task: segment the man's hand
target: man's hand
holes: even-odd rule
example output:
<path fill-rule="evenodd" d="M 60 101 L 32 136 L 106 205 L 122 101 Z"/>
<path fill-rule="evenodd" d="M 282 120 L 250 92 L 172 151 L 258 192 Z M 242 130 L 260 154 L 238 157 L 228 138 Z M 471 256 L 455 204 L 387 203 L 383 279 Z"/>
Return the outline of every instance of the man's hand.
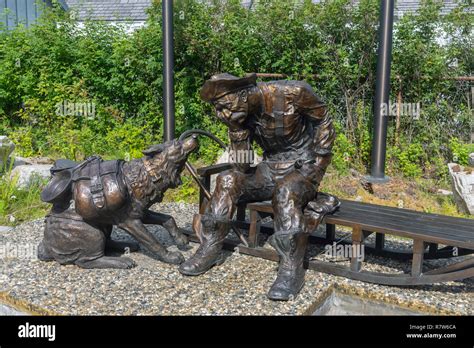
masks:
<path fill-rule="evenodd" d="M 229 136 L 231 144 L 230 151 L 232 151 L 231 156 L 231 161 L 233 168 L 241 172 L 245 173 L 250 169 L 251 159 L 253 159 L 253 155 L 250 136 L 250 130 L 241 130 L 234 131 L 229 129 Z"/>

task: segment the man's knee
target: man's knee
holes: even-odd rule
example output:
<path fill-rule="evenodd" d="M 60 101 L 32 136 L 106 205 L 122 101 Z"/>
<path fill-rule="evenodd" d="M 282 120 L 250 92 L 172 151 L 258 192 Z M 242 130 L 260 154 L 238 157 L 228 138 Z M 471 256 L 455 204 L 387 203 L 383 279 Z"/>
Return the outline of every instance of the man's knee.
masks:
<path fill-rule="evenodd" d="M 210 204 L 210 212 L 216 216 L 226 216 L 231 218 L 235 209 L 235 205 L 241 195 L 243 180 L 243 173 L 230 170 L 221 173 L 217 178 L 216 183 L 216 187 L 212 196 Z"/>
<path fill-rule="evenodd" d="M 297 233 L 294 231 L 301 231 L 304 227 L 304 220 L 303 207 L 315 196 L 315 191 L 312 185 L 301 175 L 295 174 L 297 175 L 291 175 L 280 181 L 276 185 L 272 202 L 275 218 L 275 233 Z"/>
<path fill-rule="evenodd" d="M 280 182 L 276 184 L 272 203 L 274 207 L 277 207 L 286 206 L 291 203 L 292 199 L 291 185 L 285 182 Z"/>
<path fill-rule="evenodd" d="M 310 181 L 302 175 L 296 172 L 294 172 L 288 176 L 276 183 L 273 200 L 273 206 L 277 205 L 284 206 L 288 205 L 295 206 L 302 206 L 306 204 L 308 199 L 310 199 L 315 193 L 314 185 L 312 185 Z"/>

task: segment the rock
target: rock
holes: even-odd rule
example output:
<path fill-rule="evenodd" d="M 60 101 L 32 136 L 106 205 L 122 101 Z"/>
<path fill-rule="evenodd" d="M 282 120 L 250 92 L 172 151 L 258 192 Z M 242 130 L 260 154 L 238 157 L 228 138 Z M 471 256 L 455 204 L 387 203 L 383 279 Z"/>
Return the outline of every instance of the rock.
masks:
<path fill-rule="evenodd" d="M 459 211 L 463 213 L 468 214 L 474 215 L 474 173 L 471 171 L 468 172 L 463 169 L 465 168 L 454 163 L 449 163 L 448 166 L 452 183 L 453 193 L 454 198 Z"/>
<path fill-rule="evenodd" d="M 469 156 L 469 165 L 472 167 L 474 167 L 474 153 L 471 153 Z"/>
<path fill-rule="evenodd" d="M 15 156 L 14 159 L 14 161 L 13 168 L 17 167 L 17 166 L 29 164 L 30 163 L 25 162 L 25 159 L 24 158 Z"/>
<path fill-rule="evenodd" d="M 349 172 L 353 177 L 357 178 L 361 177 L 361 174 L 356 170 L 352 168 L 351 169 L 350 167 Z"/>
<path fill-rule="evenodd" d="M 360 179 L 360 183 L 361 185 L 364 189 L 365 190 L 371 194 L 374 194 L 374 185 L 370 182 L 365 179 L 364 177 Z"/>
<path fill-rule="evenodd" d="M 17 186 L 23 188 L 27 187 L 32 181 L 37 180 L 42 180 L 50 178 L 50 171 L 51 165 L 39 164 L 33 165 L 20 165 L 15 167 L 10 174 L 12 178 L 14 177 L 18 177 Z"/>
<path fill-rule="evenodd" d="M 391 194 L 389 192 L 376 190 L 374 193 L 375 197 L 376 197 L 383 200 L 387 200 L 391 198 Z"/>
<path fill-rule="evenodd" d="M 357 188 L 353 186 L 347 185 L 348 186 L 343 186 L 342 189 L 345 194 L 347 194 L 347 196 L 355 196 L 357 193 Z"/>
<path fill-rule="evenodd" d="M 28 315 L 28 313 L 24 312 L 22 312 L 12 307 L 8 306 L 4 304 L 0 304 L 0 316 L 11 316 Z"/>
<path fill-rule="evenodd" d="M 13 142 L 6 136 L 2 135 L 1 137 L 0 135 L 0 170 L 9 163 L 8 162 L 9 157 L 15 148 L 15 146 Z"/>
<path fill-rule="evenodd" d="M 46 164 L 52 164 L 55 162 L 54 161 L 46 157 L 25 157 L 15 156 L 15 165 L 13 166 L 28 164 L 26 165 Z"/>
<path fill-rule="evenodd" d="M 437 194 L 444 195 L 449 196 L 447 195 L 451 195 L 454 193 L 451 191 L 442 189 L 438 189 L 436 192 Z"/>
<path fill-rule="evenodd" d="M 358 202 L 362 202 L 363 198 L 362 196 L 357 196 L 354 200 Z"/>
<path fill-rule="evenodd" d="M 13 229 L 13 227 L 7 226 L 0 226 L 0 233 L 7 232 Z"/>
<path fill-rule="evenodd" d="M 454 172 L 456 173 L 461 171 L 461 166 L 458 164 L 454 163 L 450 163 L 449 165 L 448 163 L 448 166 L 450 170 L 450 172 Z"/>

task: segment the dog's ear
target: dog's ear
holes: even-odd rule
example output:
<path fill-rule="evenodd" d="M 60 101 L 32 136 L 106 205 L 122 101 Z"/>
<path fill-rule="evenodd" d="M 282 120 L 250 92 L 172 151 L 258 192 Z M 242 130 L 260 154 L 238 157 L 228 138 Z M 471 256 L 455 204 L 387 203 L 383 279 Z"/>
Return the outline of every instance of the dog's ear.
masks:
<path fill-rule="evenodd" d="M 157 144 L 159 145 L 154 145 L 147 149 L 141 152 L 143 153 L 143 154 L 148 156 L 152 156 L 158 153 L 161 153 L 165 148 L 163 144 Z"/>

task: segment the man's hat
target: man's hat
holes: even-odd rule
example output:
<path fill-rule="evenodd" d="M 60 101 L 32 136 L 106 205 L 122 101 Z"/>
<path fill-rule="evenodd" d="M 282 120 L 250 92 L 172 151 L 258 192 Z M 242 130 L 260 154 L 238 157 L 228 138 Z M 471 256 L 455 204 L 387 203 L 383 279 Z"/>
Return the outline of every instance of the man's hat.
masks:
<path fill-rule="evenodd" d="M 256 80 L 257 76 L 255 73 L 247 74 L 246 73 L 245 77 L 240 78 L 227 73 L 221 73 L 213 76 L 205 82 L 200 92 L 200 96 L 203 100 L 208 102 L 212 102 L 218 99 L 227 94 L 249 87 L 256 85 Z"/>

